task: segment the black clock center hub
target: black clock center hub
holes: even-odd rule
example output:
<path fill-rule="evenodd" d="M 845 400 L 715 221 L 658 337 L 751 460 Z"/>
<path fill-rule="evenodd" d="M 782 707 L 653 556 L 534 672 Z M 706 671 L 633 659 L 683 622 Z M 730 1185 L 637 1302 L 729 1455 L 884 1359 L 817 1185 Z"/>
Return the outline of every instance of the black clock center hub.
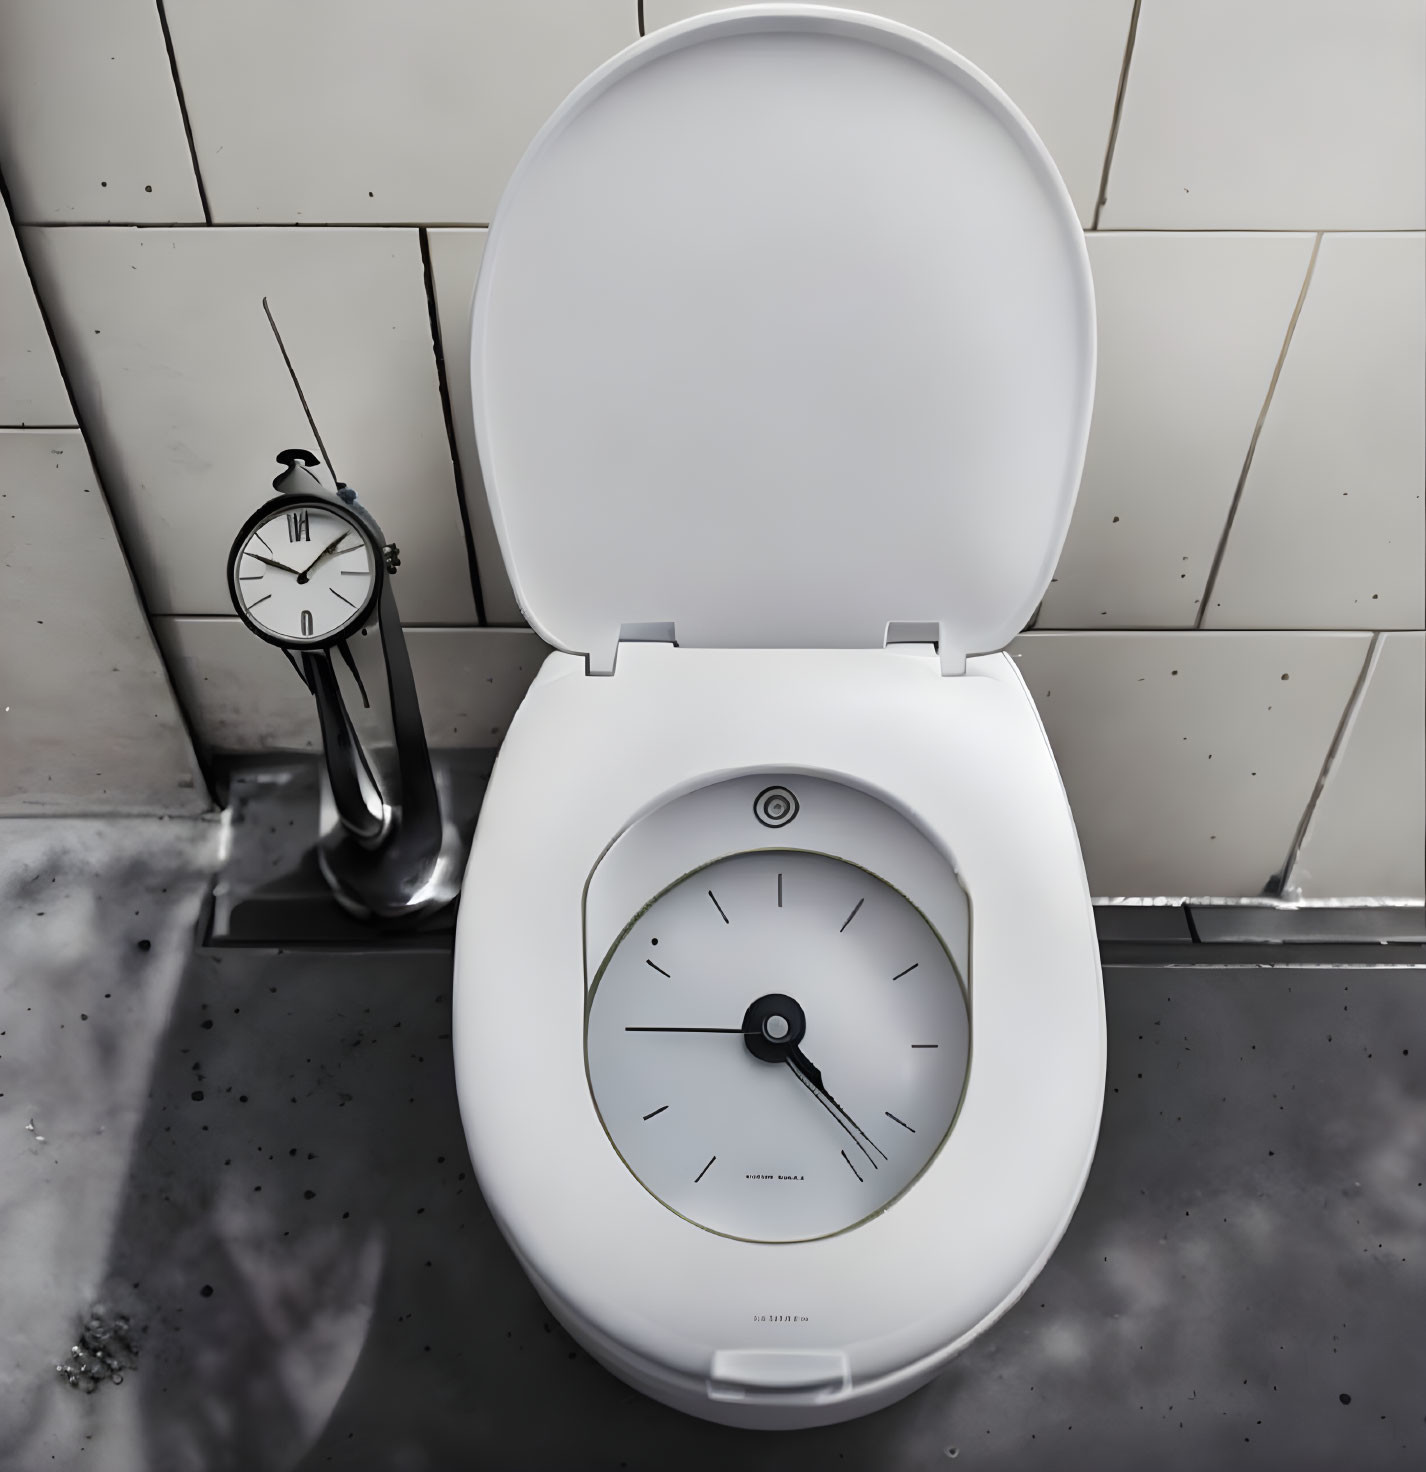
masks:
<path fill-rule="evenodd" d="M 742 1025 L 745 1046 L 754 1057 L 767 1062 L 784 1062 L 800 1043 L 806 1032 L 806 1019 L 803 1010 L 796 1000 L 784 994 L 769 993 L 757 998 L 746 1011 Z"/>

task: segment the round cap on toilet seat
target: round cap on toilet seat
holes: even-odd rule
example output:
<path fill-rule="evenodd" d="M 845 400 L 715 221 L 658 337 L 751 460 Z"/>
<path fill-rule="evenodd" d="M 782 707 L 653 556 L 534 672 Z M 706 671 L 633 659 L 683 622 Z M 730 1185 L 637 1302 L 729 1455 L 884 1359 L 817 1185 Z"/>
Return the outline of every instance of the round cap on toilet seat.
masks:
<path fill-rule="evenodd" d="M 575 90 L 532 143 L 501 200 L 483 257 L 472 326 L 472 395 L 484 480 L 507 569 L 531 625 L 551 643 L 610 670 L 619 637 L 675 638 L 682 647 L 880 647 L 892 622 L 940 640 L 945 661 L 1001 648 L 1024 624 L 1046 588 L 1067 528 L 1087 439 L 1094 371 L 1093 301 L 1083 235 L 1063 183 L 1038 138 L 1004 94 L 967 62 L 913 30 L 839 10 L 751 8 L 668 28 L 616 58 Z"/>

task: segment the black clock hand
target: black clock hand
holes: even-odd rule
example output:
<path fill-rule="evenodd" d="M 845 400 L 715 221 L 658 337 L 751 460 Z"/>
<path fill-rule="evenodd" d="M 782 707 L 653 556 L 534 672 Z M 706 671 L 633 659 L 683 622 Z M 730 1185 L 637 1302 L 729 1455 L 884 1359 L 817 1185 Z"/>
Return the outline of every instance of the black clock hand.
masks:
<path fill-rule="evenodd" d="M 759 1029 L 699 1027 L 669 1026 L 626 1026 L 624 1031 L 653 1032 L 710 1033 L 745 1035 L 759 1035 Z"/>
<path fill-rule="evenodd" d="M 245 555 L 267 565 L 300 577 L 298 570 L 290 567 L 285 564 L 246 550 Z"/>
<path fill-rule="evenodd" d="M 887 1156 L 825 1088 L 820 1071 L 806 1056 L 798 1046 L 794 1046 L 789 1050 L 786 1062 L 793 1073 L 824 1104 L 853 1139 L 875 1168 L 880 1168 L 861 1142 L 865 1140 L 882 1160 L 888 1160 Z"/>
<path fill-rule="evenodd" d="M 343 540 L 351 533 L 347 529 L 320 551 L 316 558 L 298 575 L 300 583 L 307 581 L 311 572 L 326 558 L 333 553 Z"/>

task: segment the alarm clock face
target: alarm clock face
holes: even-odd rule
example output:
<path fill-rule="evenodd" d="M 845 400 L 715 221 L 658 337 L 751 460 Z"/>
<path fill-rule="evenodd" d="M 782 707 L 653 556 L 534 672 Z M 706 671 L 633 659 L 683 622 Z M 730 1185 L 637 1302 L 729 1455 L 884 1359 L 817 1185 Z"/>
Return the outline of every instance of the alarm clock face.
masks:
<path fill-rule="evenodd" d="M 229 580 L 235 606 L 248 625 L 264 639 L 294 649 L 326 646 L 365 625 L 377 594 L 378 552 L 364 526 L 333 502 L 285 500 L 263 509 L 240 533 L 230 559 Z"/>
<path fill-rule="evenodd" d="M 969 1022 L 962 981 L 936 930 L 906 897 L 865 869 L 822 853 L 768 849 L 724 857 L 680 879 L 639 913 L 614 944 L 595 979 L 587 1014 L 587 1067 L 593 1099 L 612 1144 L 639 1181 L 665 1206 L 701 1227 L 733 1237 L 769 1242 L 804 1240 L 848 1229 L 889 1206 L 926 1168 L 952 1127 L 963 1093 L 969 1058 Z"/>

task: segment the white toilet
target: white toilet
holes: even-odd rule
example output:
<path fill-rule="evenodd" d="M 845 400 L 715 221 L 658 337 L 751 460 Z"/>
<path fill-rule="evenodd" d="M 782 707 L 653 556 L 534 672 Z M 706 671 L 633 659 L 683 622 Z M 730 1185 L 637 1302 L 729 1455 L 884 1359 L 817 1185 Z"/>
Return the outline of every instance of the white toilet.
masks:
<path fill-rule="evenodd" d="M 474 409 L 487 492 L 507 567 L 528 621 L 554 648 L 513 720 L 490 781 L 465 880 L 455 954 L 455 1064 L 464 1123 L 483 1194 L 550 1312 L 611 1371 L 660 1401 L 719 1422 L 782 1429 L 841 1420 L 887 1405 L 923 1383 L 1018 1300 L 1061 1237 L 1089 1172 L 1102 1106 L 1105 1047 L 1102 983 L 1091 904 L 1066 795 L 1035 708 L 1005 649 L 1047 588 L 1077 493 L 1094 387 L 1094 311 L 1083 237 L 1061 178 L 1023 116 L 974 66 L 913 30 L 843 11 L 758 6 L 662 30 L 614 58 L 567 99 L 529 148 L 493 220 L 476 294 L 471 351 Z"/>

